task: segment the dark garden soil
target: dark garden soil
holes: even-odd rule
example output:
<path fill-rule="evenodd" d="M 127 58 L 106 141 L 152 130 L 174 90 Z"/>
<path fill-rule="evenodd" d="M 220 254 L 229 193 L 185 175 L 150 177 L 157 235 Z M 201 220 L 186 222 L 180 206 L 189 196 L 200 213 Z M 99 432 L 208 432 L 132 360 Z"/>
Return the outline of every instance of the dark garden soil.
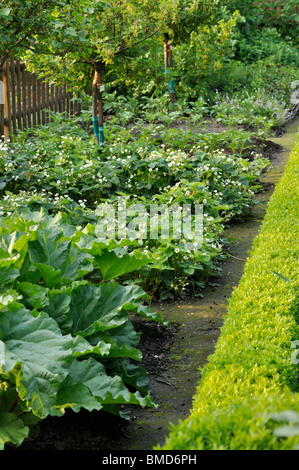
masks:
<path fill-rule="evenodd" d="M 267 207 L 267 203 L 273 191 L 275 184 L 281 176 L 289 154 L 290 147 L 298 129 L 298 119 L 288 127 L 283 135 L 275 138 L 261 149 L 262 153 L 270 158 L 272 166 L 263 176 L 263 189 L 258 196 L 260 204 L 255 206 L 249 219 L 232 224 L 225 235 L 232 240 L 225 250 L 228 256 L 222 267 L 224 276 L 211 281 L 202 298 L 190 298 L 174 302 L 158 302 L 152 306 L 155 311 L 160 311 L 165 320 L 170 320 L 172 326 L 166 327 L 142 320 L 135 321 L 135 328 L 142 332 L 139 348 L 143 354 L 143 364 L 148 374 L 150 393 L 159 407 L 144 409 L 129 406 L 123 409 L 129 413 L 129 420 L 125 420 L 103 412 L 81 412 L 77 414 L 70 412 L 59 418 L 46 418 L 18 450 L 100 450 L 104 451 L 125 450 L 152 450 L 155 445 L 163 445 L 169 433 L 170 423 L 176 424 L 179 420 L 187 417 L 192 406 L 192 398 L 195 393 L 200 377 L 199 367 L 204 365 L 214 350 L 227 309 L 227 305 L 233 289 L 238 283 L 242 275 L 245 262 L 253 240 L 257 235 Z"/>

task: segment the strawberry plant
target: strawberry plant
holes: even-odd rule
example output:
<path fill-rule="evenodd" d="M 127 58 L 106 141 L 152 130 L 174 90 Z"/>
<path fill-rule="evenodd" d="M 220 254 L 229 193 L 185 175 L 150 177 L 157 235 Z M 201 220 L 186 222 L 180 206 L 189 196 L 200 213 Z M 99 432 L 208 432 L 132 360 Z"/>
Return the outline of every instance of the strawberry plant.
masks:
<path fill-rule="evenodd" d="M 228 130 L 222 133 L 212 133 L 198 134 L 176 129 L 177 139 L 171 129 L 155 125 L 144 127 L 136 136 L 131 128 L 120 128 L 122 132 L 118 138 L 114 138 L 115 124 L 108 122 L 106 128 L 107 144 L 99 156 L 94 140 L 79 124 L 55 116 L 55 121 L 32 131 L 29 143 L 27 132 L 20 134 L 13 141 L 0 146 L 0 165 L 4 195 L 0 205 L 0 210 L 3 215 L 28 207 L 35 211 L 42 207 L 54 213 L 65 212 L 75 227 L 98 224 L 96 208 L 103 201 L 117 208 L 118 195 L 125 196 L 129 205 L 140 204 L 149 215 L 151 204 L 166 204 L 167 208 L 174 204 L 202 204 L 204 211 L 203 249 L 196 251 L 186 251 L 183 240 L 171 239 L 167 241 L 160 239 L 152 240 L 148 232 L 145 243 L 137 244 L 134 256 L 147 252 L 155 256 L 154 262 L 140 266 L 133 263 L 132 256 L 128 259 L 132 270 L 119 272 L 120 282 L 138 282 L 146 292 L 154 293 L 158 297 L 183 295 L 203 287 L 212 275 L 219 275 L 218 261 L 222 259 L 221 240 L 224 225 L 234 218 L 241 217 L 249 211 L 254 201 L 254 193 L 259 187 L 257 183 L 262 170 L 269 162 L 254 151 L 248 160 L 243 154 L 253 148 L 251 133 Z M 86 250 L 82 243 L 88 239 L 93 244 L 96 238 L 95 229 L 88 231 L 80 241 L 80 247 Z M 102 274 L 98 270 L 91 273 L 93 279 L 102 280 Z M 127 215 L 128 225 L 133 219 Z M 112 222 L 117 225 L 117 218 Z M 91 249 L 90 254 L 96 255 Z"/>

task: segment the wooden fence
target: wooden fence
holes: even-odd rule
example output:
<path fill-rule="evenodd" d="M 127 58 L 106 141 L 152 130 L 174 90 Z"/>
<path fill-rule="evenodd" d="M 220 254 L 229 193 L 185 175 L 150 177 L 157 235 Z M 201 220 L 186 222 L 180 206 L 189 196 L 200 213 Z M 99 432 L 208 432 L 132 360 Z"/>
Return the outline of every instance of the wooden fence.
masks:
<path fill-rule="evenodd" d="M 3 135 L 6 140 L 12 134 L 17 134 L 18 130 L 22 130 L 35 127 L 41 124 L 46 124 L 50 119 L 49 113 L 45 110 L 50 110 L 54 112 L 65 112 L 67 116 L 71 116 L 81 111 L 81 104 L 74 99 L 72 92 L 67 91 L 66 86 L 56 86 L 40 79 L 34 74 L 26 70 L 26 65 L 17 60 L 11 58 L 5 63 L 2 75 L 0 71 L 0 139 Z M 4 98 L 4 105 L 1 99 L 1 87 L 2 89 L 2 98 Z"/>

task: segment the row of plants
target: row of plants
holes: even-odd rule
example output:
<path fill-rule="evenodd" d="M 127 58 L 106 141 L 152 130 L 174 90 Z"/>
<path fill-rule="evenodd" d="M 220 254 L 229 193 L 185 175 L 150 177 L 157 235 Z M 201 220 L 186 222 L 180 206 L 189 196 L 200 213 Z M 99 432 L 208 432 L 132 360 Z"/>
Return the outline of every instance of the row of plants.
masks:
<path fill-rule="evenodd" d="M 270 200 L 266 215 L 259 234 L 255 240 L 241 280 L 238 287 L 233 293 L 215 351 L 209 358 L 208 362 L 201 370 L 202 377 L 194 397 L 192 412 L 186 420 L 173 427 L 163 448 L 169 450 L 187 449 L 210 450 L 283 450 L 298 448 L 299 441 L 298 424 L 299 409 L 298 390 L 298 340 L 299 336 L 298 269 L 298 182 L 299 138 L 297 138 L 283 176 L 277 185 L 275 191 Z"/>
<path fill-rule="evenodd" d="M 148 380 L 146 372 L 140 363 L 142 357 L 138 347 L 140 337 L 133 325 L 135 316 L 140 315 L 147 320 L 164 323 L 158 312 L 154 314 L 145 303 L 148 297 L 139 285 L 124 286 L 116 282 L 117 277 L 149 262 L 149 256 L 133 250 L 130 254 L 123 249 L 125 243 L 129 244 L 131 240 L 123 240 L 118 243 L 112 239 L 106 242 L 90 235 L 95 227 L 87 225 L 82 231 L 71 223 L 66 213 L 49 214 L 43 208 L 36 212 L 25 209 L 0 219 L 1 246 L 0 251 L 0 328 L 1 332 L 0 351 L 0 449 L 4 448 L 5 443 L 20 445 L 28 435 L 32 426 L 49 416 L 63 416 L 68 408 L 77 413 L 83 408 L 90 411 L 102 409 L 111 413 L 124 415 L 119 409 L 119 404 L 132 404 L 144 407 L 156 405 L 147 390 Z M 101 282 L 95 282 L 101 272 Z"/>
<path fill-rule="evenodd" d="M 147 250 L 156 261 L 130 274 L 130 280 L 138 283 L 146 291 L 160 298 L 198 292 L 212 276 L 218 276 L 220 272 L 218 264 L 223 258 L 222 247 L 224 226 L 232 220 L 248 214 L 255 201 L 255 193 L 260 189 L 259 178 L 262 172 L 269 164 L 269 160 L 259 152 L 255 142 L 259 135 L 253 132 L 229 130 L 222 133 L 196 133 L 189 129 L 173 129 L 156 124 L 145 126 L 142 132 L 138 121 L 136 136 L 132 126 L 117 128 L 119 137 L 115 140 L 116 125 L 112 122 L 107 122 L 107 141 L 100 153 L 88 126 L 85 130 L 81 123 L 55 115 L 54 121 L 45 126 L 19 134 L 12 142 L 3 143 L 0 149 L 2 200 L 0 209 L 2 216 L 10 215 L 16 208 L 27 207 L 35 209 L 42 206 L 51 211 L 66 210 L 76 226 L 99 222 L 95 212 L 100 204 L 106 203 L 114 206 L 117 212 L 119 198 L 124 196 L 128 209 L 126 224 L 133 223 L 134 215 L 129 216 L 130 208 L 139 203 L 149 216 L 145 221 L 146 236 L 138 242 L 140 251 Z M 152 205 L 172 207 L 185 205 L 203 205 L 203 244 L 196 250 L 186 250 L 186 236 L 176 237 L 171 224 L 171 237 L 167 239 L 153 239 L 150 235 L 150 209 Z"/>

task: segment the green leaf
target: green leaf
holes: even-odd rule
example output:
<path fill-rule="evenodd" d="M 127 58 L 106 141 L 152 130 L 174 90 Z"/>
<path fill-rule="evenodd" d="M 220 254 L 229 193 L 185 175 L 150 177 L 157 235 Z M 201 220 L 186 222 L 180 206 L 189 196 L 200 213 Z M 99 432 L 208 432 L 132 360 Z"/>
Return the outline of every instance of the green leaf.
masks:
<path fill-rule="evenodd" d="M 17 446 L 21 445 L 24 440 L 28 437 L 29 433 L 29 427 L 25 426 L 22 420 L 12 413 L 0 413 L 0 450 L 3 450 L 6 443 L 13 444 Z"/>
<path fill-rule="evenodd" d="M 42 223 L 39 228 L 37 240 L 30 242 L 28 246 L 31 257 L 33 263 L 40 263 L 49 265 L 57 269 L 66 262 L 71 243 L 70 241 L 63 241 L 63 232 L 61 228 L 62 227 L 49 225 Z"/>
<path fill-rule="evenodd" d="M 116 283 L 109 283 L 98 286 L 85 284 L 73 289 L 71 297 L 71 302 L 70 309 L 73 322 L 72 329 L 74 334 L 79 334 L 85 337 L 91 336 L 95 334 L 99 331 L 103 331 L 123 325 L 128 319 L 128 315 L 126 310 L 126 306 L 131 305 L 133 301 L 141 298 L 145 295 L 142 289 L 137 286 L 122 286 Z"/>
<path fill-rule="evenodd" d="M 111 239 L 104 240 L 99 238 L 95 238 L 95 236 L 89 234 L 81 237 L 81 239 L 76 244 L 79 249 L 92 255 L 93 256 L 102 255 L 103 251 L 110 250 L 110 251 L 127 245 L 128 246 L 132 245 L 133 246 L 137 246 L 138 242 L 134 240 L 126 239 L 119 240 Z"/>
<path fill-rule="evenodd" d="M 20 274 L 18 270 L 17 269 L 13 269 L 10 267 L 2 267 L 4 268 L 0 268 L 0 286 L 2 286 L 2 287 L 8 284 L 17 278 Z"/>
<path fill-rule="evenodd" d="M 47 314 L 57 322 L 63 334 L 71 331 L 72 321 L 70 313 L 70 302 L 71 298 L 68 293 L 60 290 L 53 290 L 49 292 L 48 301 L 48 305 L 43 309 Z"/>
<path fill-rule="evenodd" d="M 69 408 L 75 412 L 79 412 L 83 408 L 89 411 L 97 410 L 101 410 L 103 406 L 98 398 L 93 396 L 93 395 L 89 388 L 82 382 L 78 378 L 68 375 L 62 384 L 58 392 L 56 402 L 51 413 L 52 416 L 60 416 L 64 414 L 66 409 Z"/>
<path fill-rule="evenodd" d="M 288 279 L 279 273 L 278 273 L 275 271 L 272 272 L 286 282 L 290 282 L 289 279 Z"/>
<path fill-rule="evenodd" d="M 23 298 L 22 300 L 26 307 L 34 309 L 42 309 L 47 306 L 49 302 L 48 295 L 49 289 L 43 287 L 36 284 L 32 284 L 28 282 L 23 282 L 18 285 L 18 291 L 22 294 Z"/>
<path fill-rule="evenodd" d="M 170 322 L 168 321 L 164 322 L 159 312 L 152 312 L 149 306 L 145 305 L 138 301 L 136 303 L 135 301 L 130 304 L 126 305 L 127 310 L 131 311 L 129 312 L 135 313 L 149 320 L 154 321 L 161 323 L 162 323 L 167 326 L 169 326 Z"/>
<path fill-rule="evenodd" d="M 36 416 L 43 418 L 47 416 L 51 410 L 61 383 L 67 376 L 72 359 L 73 338 L 62 335 L 56 322 L 43 312 L 34 318 L 30 311 L 25 309 L 21 309 L 14 312 L 8 311 L 0 313 L 1 344 L 4 345 L 5 355 L 4 361 L 1 366 L 4 373 L 15 369 L 16 385 L 20 398 L 25 401 L 28 407 Z"/>
<path fill-rule="evenodd" d="M 69 376 L 61 389 L 58 397 L 62 403 L 70 401 L 66 399 L 70 390 L 69 384 L 72 383 L 74 388 L 77 384 L 82 384 L 89 389 L 93 397 L 95 397 L 102 405 L 106 404 L 135 404 L 143 407 L 148 406 L 155 406 L 151 397 L 147 396 L 144 397 L 138 392 L 133 393 L 128 390 L 119 376 L 111 377 L 107 375 L 104 366 L 91 357 L 87 360 L 79 361 L 74 361 L 70 370 Z"/>
<path fill-rule="evenodd" d="M 39 271 L 47 287 L 51 288 L 55 287 L 59 287 L 70 283 L 74 280 L 78 279 L 94 269 L 92 262 L 92 257 L 87 253 L 81 252 L 69 241 L 64 239 L 62 228 L 59 226 L 53 226 L 53 224 L 46 225 L 42 224 L 36 240 L 28 242 L 28 250 L 33 264 Z"/>
<path fill-rule="evenodd" d="M 145 395 L 148 388 L 149 380 L 145 370 L 140 364 L 134 364 L 129 362 L 129 359 L 123 358 L 118 361 L 118 362 L 114 364 L 113 370 L 113 374 L 119 375 L 125 383 L 135 388 Z"/>
<path fill-rule="evenodd" d="M 10 266 L 14 264 L 17 269 L 22 265 L 24 255 L 27 249 L 26 245 L 29 238 L 23 234 L 16 231 L 12 233 L 2 233 L 0 240 L 0 266 L 3 267 Z M 22 251 L 22 256 L 20 255 Z"/>
<path fill-rule="evenodd" d="M 140 339 L 140 333 L 136 332 L 131 322 L 128 321 L 120 326 L 112 329 L 103 333 L 97 337 L 92 337 L 90 341 L 94 346 L 89 347 L 84 351 L 75 354 L 76 357 L 83 357 L 89 356 L 101 358 L 111 358 L 128 357 L 139 362 L 142 358 L 142 353 L 135 347 L 138 343 Z"/>
<path fill-rule="evenodd" d="M 38 270 L 43 281 L 47 287 L 51 289 L 51 288 L 60 287 L 63 283 L 61 276 L 61 272 L 60 270 L 56 270 L 52 267 L 45 264 L 39 263 L 34 263 L 34 265 L 37 269 Z M 70 282 L 72 281 L 67 281 Z"/>
<path fill-rule="evenodd" d="M 136 270 L 152 262 L 152 258 L 147 255 L 143 254 L 138 250 L 134 250 L 133 252 L 121 255 L 116 254 L 114 251 L 104 251 L 101 255 L 96 257 L 96 266 L 98 266 L 101 272 L 104 281 L 107 281 Z"/>
<path fill-rule="evenodd" d="M 76 37 L 77 35 L 77 33 L 73 27 L 68 27 L 64 30 L 67 35 L 70 35 Z"/>
<path fill-rule="evenodd" d="M 12 20 L 12 18 L 10 14 L 10 13 L 12 9 L 10 8 L 3 8 L 1 9 L 0 10 L 0 16 L 6 19 L 8 19 Z"/>

